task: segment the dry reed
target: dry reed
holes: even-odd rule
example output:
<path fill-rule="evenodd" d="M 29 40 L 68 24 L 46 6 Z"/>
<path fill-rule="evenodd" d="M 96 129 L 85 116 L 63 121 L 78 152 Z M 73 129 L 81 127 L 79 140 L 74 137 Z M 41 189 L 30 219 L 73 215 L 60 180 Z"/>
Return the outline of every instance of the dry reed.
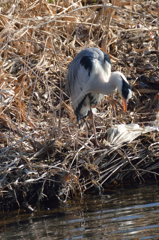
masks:
<path fill-rule="evenodd" d="M 150 6 L 149 1 L 128 1 L 114 0 L 110 3 L 106 1 L 71 0 L 67 1 L 46 0 L 32 1 L 28 0 L 12 1 L 1 0 L 0 5 L 0 116 L 0 205 L 6 209 L 26 206 L 26 202 L 33 204 L 46 199 L 50 200 L 57 199 L 64 201 L 78 194 L 82 194 L 89 189 L 98 189 L 99 192 L 114 183 L 141 182 L 152 179 L 158 180 L 159 170 L 159 136 L 158 132 L 159 118 L 156 114 L 159 110 L 159 71 L 158 67 L 159 57 L 159 26 L 158 15 L 159 7 L 157 2 L 152 0 Z M 114 109 L 111 104 L 111 100 L 107 98 L 98 109 L 95 119 L 99 141 L 104 145 L 104 149 L 96 149 L 92 129 L 79 129 L 73 111 L 70 100 L 65 91 L 65 84 L 68 65 L 78 52 L 87 47 L 97 46 L 110 55 L 112 62 L 112 71 L 119 70 L 123 72 L 130 81 L 134 93 L 132 98 L 129 102 L 129 112 L 125 114 L 119 104 Z M 92 122 L 88 119 L 88 125 Z"/>

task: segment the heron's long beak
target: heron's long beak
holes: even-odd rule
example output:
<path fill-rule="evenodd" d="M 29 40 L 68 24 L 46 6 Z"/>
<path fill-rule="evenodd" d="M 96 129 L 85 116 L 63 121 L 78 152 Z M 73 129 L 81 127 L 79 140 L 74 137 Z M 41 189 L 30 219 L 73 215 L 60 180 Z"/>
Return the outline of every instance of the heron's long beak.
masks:
<path fill-rule="evenodd" d="M 123 104 L 123 108 L 126 113 L 127 110 L 127 101 L 123 98 L 122 97 Z"/>

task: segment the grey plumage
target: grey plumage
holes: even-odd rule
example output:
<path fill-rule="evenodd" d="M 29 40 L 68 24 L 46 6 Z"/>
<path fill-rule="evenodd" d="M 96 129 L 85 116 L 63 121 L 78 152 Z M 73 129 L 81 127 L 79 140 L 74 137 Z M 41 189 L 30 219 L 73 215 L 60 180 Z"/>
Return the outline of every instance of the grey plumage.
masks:
<path fill-rule="evenodd" d="M 126 110 L 126 101 L 132 96 L 131 88 L 129 84 L 124 75 L 120 72 L 115 72 L 111 74 L 111 64 L 110 59 L 108 55 L 97 48 L 88 48 L 77 54 L 77 55 L 73 60 L 70 65 L 68 69 L 66 85 L 66 90 L 71 99 L 74 111 L 78 121 L 82 118 L 86 117 L 88 115 L 92 105 L 100 103 L 104 96 L 112 93 L 117 86 L 117 88 L 123 100 L 124 110 Z"/>
<path fill-rule="evenodd" d="M 111 77 L 111 64 L 109 56 L 107 54 L 96 48 L 89 48 L 80 52 L 74 59 L 71 63 L 68 70 L 66 85 L 66 90 L 72 101 L 73 108 L 78 120 L 87 116 L 91 105 L 100 103 L 103 98 L 103 95 L 111 94 L 116 87 L 121 95 L 126 100 L 131 97 L 131 89 L 125 77 L 122 73 L 118 72 L 114 72 Z"/>
<path fill-rule="evenodd" d="M 103 96 L 104 95 L 99 93 L 101 92 L 96 92 L 97 86 L 99 84 L 98 77 L 98 76 L 100 69 L 102 72 L 105 66 L 105 73 L 107 78 L 109 78 L 111 73 L 111 65 L 109 56 L 98 49 L 96 48 L 89 48 L 80 52 L 74 59 L 71 63 L 68 70 L 66 86 L 66 90 L 68 94 L 71 98 L 73 107 L 78 120 L 87 116 L 89 111 L 90 105 L 98 103 L 102 100 Z M 94 64 L 99 65 L 100 62 L 100 65 L 96 72 L 94 72 Z M 93 74 L 96 75 L 96 80 L 92 78 Z"/>

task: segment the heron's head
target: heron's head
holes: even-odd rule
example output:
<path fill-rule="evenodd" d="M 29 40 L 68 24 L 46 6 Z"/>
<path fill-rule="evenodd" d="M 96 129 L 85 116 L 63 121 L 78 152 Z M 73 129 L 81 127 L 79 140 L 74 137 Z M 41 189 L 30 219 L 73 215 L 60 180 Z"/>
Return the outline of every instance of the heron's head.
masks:
<path fill-rule="evenodd" d="M 123 103 L 123 107 L 124 111 L 127 111 L 127 102 L 132 96 L 132 92 L 131 87 L 126 78 L 121 72 L 117 71 L 112 73 L 111 78 L 115 79 L 116 85 L 120 95 L 121 95 Z"/>

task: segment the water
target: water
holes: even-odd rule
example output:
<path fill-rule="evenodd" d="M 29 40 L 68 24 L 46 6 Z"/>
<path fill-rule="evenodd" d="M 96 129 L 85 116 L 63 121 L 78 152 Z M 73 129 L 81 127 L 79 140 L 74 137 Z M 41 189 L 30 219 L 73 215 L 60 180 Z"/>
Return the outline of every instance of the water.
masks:
<path fill-rule="evenodd" d="M 66 203 L 61 203 L 59 207 L 50 210 L 40 211 L 31 214 L 14 212 L 3 215 L 0 216 L 0 239 L 14 240 L 23 239 L 27 240 L 38 239 L 48 240 L 52 239 L 61 240 L 59 239 L 67 240 L 86 239 L 90 240 L 94 239 L 123 240 L 130 239 L 134 240 L 153 239 L 159 239 L 159 186 L 143 186 L 137 189 L 123 190 L 116 191 L 109 196 L 110 197 L 104 195 L 100 196 L 96 196 L 88 195 L 84 197 L 82 201 L 70 201 Z"/>

